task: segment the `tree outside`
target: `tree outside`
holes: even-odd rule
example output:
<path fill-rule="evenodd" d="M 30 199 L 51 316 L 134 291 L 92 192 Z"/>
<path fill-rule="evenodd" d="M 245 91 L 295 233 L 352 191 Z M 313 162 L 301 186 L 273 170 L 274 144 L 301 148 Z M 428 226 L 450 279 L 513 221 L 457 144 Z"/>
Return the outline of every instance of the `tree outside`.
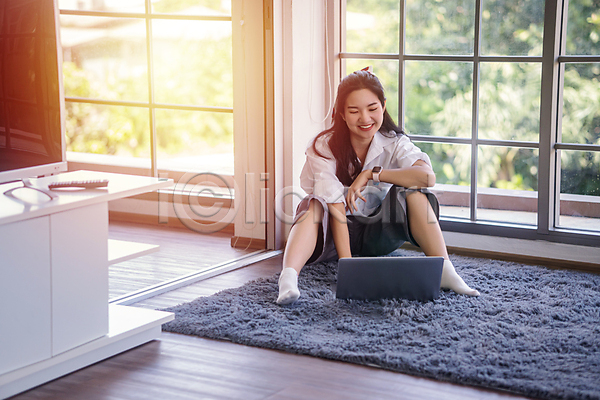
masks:
<path fill-rule="evenodd" d="M 182 39 L 155 39 L 153 80 L 156 102 L 166 104 L 232 107 L 231 35 L 207 35 L 186 40 Z M 408 61 L 406 65 L 405 110 L 405 130 L 411 134 L 469 138 L 471 134 L 471 116 L 473 92 L 472 64 L 465 62 L 430 62 Z M 478 138 L 538 142 L 541 71 L 539 63 L 482 63 L 479 99 Z M 95 59 L 72 59 L 63 65 L 66 96 L 114 100 L 129 99 L 148 101 L 146 55 L 132 37 L 117 39 L 113 35 L 98 45 L 105 48 Z M 82 102 L 67 102 L 67 144 L 70 151 L 141 157 L 150 157 L 149 109 L 140 107 L 100 106 Z M 408 54 L 468 55 L 473 53 L 474 33 L 474 0 L 407 0 L 406 49 Z M 530 0 L 487 0 L 482 3 L 482 55 L 541 56 L 544 2 Z M 155 119 L 159 159 L 213 153 L 232 148 L 233 126 L 231 113 L 158 109 Z M 568 64 L 564 70 L 562 137 L 557 140 L 567 143 L 600 144 L 600 63 Z M 347 52 L 397 53 L 399 48 L 399 0 L 347 0 Z M 512 147 L 482 146 L 479 156 L 486 162 L 478 172 L 478 187 L 537 191 L 537 151 Z M 600 51 L 600 0 L 570 0 L 566 54 L 595 55 Z M 563 193 L 600 196 L 600 152 L 561 151 L 561 188 Z M 470 185 L 470 150 L 468 145 L 421 143 L 421 147 L 430 154 L 439 182 L 456 185 Z M 398 121 L 398 64 L 396 60 L 347 60 L 347 72 L 371 65 L 386 87 L 389 112 Z M 153 3 L 154 12 L 185 13 L 191 8 L 202 7 L 204 13 L 227 13 L 227 2 L 191 0 L 163 1 Z M 158 30 L 166 32 L 185 28 L 180 21 L 155 21 Z M 83 64 L 101 58 L 100 76 Z M 122 64 L 134 55 L 143 61 Z M 110 31 L 111 24 L 89 28 Z M 218 24 L 207 29 L 214 32 Z M 197 32 L 191 25 L 188 32 Z"/>
<path fill-rule="evenodd" d="M 108 101 L 134 101 L 141 105 L 98 105 L 83 101 L 67 101 L 67 151 L 150 159 L 150 110 L 147 105 L 149 98 L 148 75 L 144 20 L 131 18 L 71 17 L 61 21 L 63 42 L 75 42 L 74 47 L 64 47 L 65 59 L 63 66 L 65 97 L 97 99 Z M 152 68 L 154 103 L 179 106 L 180 109 L 157 107 L 154 115 L 158 160 L 233 152 L 233 89 L 231 21 L 197 21 L 152 19 L 153 36 L 152 40 L 153 60 Z M 153 3 L 153 11 L 161 13 L 179 13 L 195 15 L 227 15 L 230 11 L 226 2 L 190 0 L 164 0 Z M 89 37 L 87 41 L 77 41 L 68 35 Z M 205 111 L 185 109 L 190 106 L 209 108 Z"/>
<path fill-rule="evenodd" d="M 411 134 L 470 138 L 473 90 L 472 63 L 420 61 L 406 61 L 405 104 L 405 130 Z M 494 63 L 481 63 L 478 126 L 478 137 L 483 139 L 539 142 L 541 66 L 535 63 Z M 406 54 L 473 55 L 475 1 L 406 0 Z M 542 55 L 544 2 L 529 0 L 487 0 L 482 3 L 482 56 L 538 56 Z M 568 64 L 564 72 L 562 137 L 558 142 L 600 144 L 600 63 Z M 347 52 L 398 53 L 398 0 L 347 0 L 347 10 L 352 20 L 361 21 L 360 14 L 377 23 L 347 24 Z M 484 162 L 478 172 L 478 187 L 537 191 L 538 150 L 510 147 L 481 146 L 479 156 Z M 570 0 L 566 54 L 594 55 L 600 52 L 600 0 Z M 600 196 L 600 152 L 562 152 L 561 188 L 563 193 Z M 432 158 L 438 182 L 456 185 L 470 185 L 470 147 L 466 145 L 418 143 Z M 388 102 L 398 96 L 397 67 L 392 61 L 377 61 L 374 70 L 387 88 Z M 367 60 L 347 60 L 347 73 L 357 69 Z M 388 106 L 396 120 L 399 114 Z"/>

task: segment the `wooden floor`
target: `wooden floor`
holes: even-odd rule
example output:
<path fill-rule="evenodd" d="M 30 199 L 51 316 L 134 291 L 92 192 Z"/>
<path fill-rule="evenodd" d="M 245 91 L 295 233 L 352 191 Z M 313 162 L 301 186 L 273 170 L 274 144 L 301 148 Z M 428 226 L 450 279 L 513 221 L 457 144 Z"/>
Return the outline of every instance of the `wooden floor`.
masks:
<path fill-rule="evenodd" d="M 463 400 L 488 399 L 524 399 L 510 394 L 419 378 L 374 368 L 234 344 L 227 342 L 162 332 L 161 338 L 16 396 L 13 400 L 44 399 L 77 400 L 101 400 L 258 399 L 369 399 L 459 399 Z M 280 269 L 281 255 L 144 301 L 135 306 L 154 308 L 164 307 L 214 293 L 222 289 L 239 286 L 251 279 L 272 275 Z M 180 232 L 172 232 L 178 237 L 173 246 L 204 254 L 208 250 L 197 237 Z M 161 251 L 171 252 L 167 258 L 172 265 L 187 262 L 196 257 L 173 250 L 168 243 Z M 147 231 L 148 238 L 156 234 L 154 229 L 141 226 L 120 226 L 119 230 L 135 231 L 142 242 Z M 221 246 L 229 245 L 228 238 L 220 237 Z M 209 247 L 216 245 L 211 241 Z"/>
<path fill-rule="evenodd" d="M 230 247 L 230 235 L 218 232 L 210 234 L 202 234 L 191 230 L 174 228 L 163 225 L 145 225 L 111 221 L 109 225 L 109 238 L 113 239 L 150 244 L 161 246 L 159 252 L 146 255 L 116 264 L 109 267 L 109 298 L 111 299 L 166 281 L 203 270 L 220 263 L 232 260 L 251 253 L 256 250 L 248 249 L 238 249 Z"/>

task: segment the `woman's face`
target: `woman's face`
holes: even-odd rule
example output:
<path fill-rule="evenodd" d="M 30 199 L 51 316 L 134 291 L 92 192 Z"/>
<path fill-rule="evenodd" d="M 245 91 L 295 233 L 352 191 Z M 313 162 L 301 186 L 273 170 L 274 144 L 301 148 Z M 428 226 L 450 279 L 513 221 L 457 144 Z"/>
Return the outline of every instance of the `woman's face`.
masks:
<path fill-rule="evenodd" d="M 377 95 L 367 89 L 361 89 L 351 92 L 347 98 L 342 117 L 346 123 L 354 139 L 359 139 L 371 140 L 375 134 L 380 128 L 383 122 L 385 104 L 382 105 Z"/>

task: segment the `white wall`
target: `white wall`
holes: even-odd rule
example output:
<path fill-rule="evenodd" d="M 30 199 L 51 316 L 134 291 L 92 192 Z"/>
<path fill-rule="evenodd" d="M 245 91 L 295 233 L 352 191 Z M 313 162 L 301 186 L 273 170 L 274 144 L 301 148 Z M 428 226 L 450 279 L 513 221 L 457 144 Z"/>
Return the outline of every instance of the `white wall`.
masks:
<path fill-rule="evenodd" d="M 270 145 L 267 138 L 269 121 L 265 122 L 265 99 L 270 100 L 265 91 L 273 87 L 274 129 L 273 160 L 277 182 L 272 186 L 279 199 L 283 199 L 283 207 L 273 218 L 278 226 L 274 234 L 278 236 L 275 247 L 279 248 L 283 245 L 295 207 L 303 195 L 299 185 L 299 177 L 304 161 L 304 151 L 311 138 L 325 128 L 331 106 L 333 85 L 331 75 L 326 73 L 329 64 L 327 55 L 326 2 L 319 0 L 273 0 L 271 13 L 273 22 L 272 40 L 269 31 L 263 37 L 263 18 L 264 6 L 262 0 L 234 0 L 232 10 L 233 22 L 233 66 L 235 78 L 234 107 L 235 180 L 238 186 L 235 199 L 238 210 L 235 221 L 235 236 L 248 238 L 265 239 L 266 225 L 261 219 L 261 208 L 275 206 L 261 203 L 261 189 L 265 190 L 265 182 L 260 180 L 262 172 L 267 172 L 265 161 L 265 145 Z M 265 54 L 265 39 L 273 41 L 273 55 Z M 267 73 L 272 68 L 273 82 L 265 81 L 265 61 L 274 65 L 267 65 Z M 286 192 L 300 195 L 281 196 Z M 272 5 L 267 1 L 267 7 Z"/>
<path fill-rule="evenodd" d="M 329 121 L 329 114 L 332 104 L 333 78 L 327 73 L 329 62 L 326 49 L 327 39 L 331 33 L 326 28 L 326 2 L 322 0 L 305 0 L 301 1 L 283 0 L 274 0 L 274 33 L 276 69 L 275 78 L 275 100 L 276 137 L 280 140 L 283 157 L 282 166 L 283 183 L 279 189 L 281 198 L 281 190 L 291 193 L 297 193 L 301 196 L 290 195 L 283 197 L 283 212 L 289 217 L 293 216 L 293 212 L 303 193 L 300 188 L 299 177 L 305 158 L 304 152 L 312 137 L 324 129 Z M 290 224 L 284 221 L 282 229 L 287 233 Z"/>
<path fill-rule="evenodd" d="M 261 208 L 265 206 L 261 201 L 261 190 L 264 186 L 264 181 L 261 181 L 261 173 L 265 173 L 265 95 L 264 62 L 263 9 L 263 0 L 233 0 L 232 5 L 233 57 L 234 93 L 234 155 L 235 159 L 234 178 L 237 185 L 235 193 L 235 205 L 238 211 L 234 219 L 236 237 L 259 239 L 265 239 L 266 226 L 261 220 Z"/>

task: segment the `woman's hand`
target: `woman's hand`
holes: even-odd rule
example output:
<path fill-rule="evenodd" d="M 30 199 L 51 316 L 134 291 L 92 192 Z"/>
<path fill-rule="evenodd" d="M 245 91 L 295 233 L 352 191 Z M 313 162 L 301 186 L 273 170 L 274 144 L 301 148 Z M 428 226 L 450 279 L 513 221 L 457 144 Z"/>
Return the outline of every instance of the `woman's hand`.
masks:
<path fill-rule="evenodd" d="M 362 191 L 366 186 L 369 180 L 372 179 L 372 170 L 368 169 L 361 172 L 349 188 L 346 199 L 346 203 L 348 208 L 351 213 L 353 213 L 358 210 L 356 203 L 357 198 L 359 198 L 366 202 L 366 198 L 362 195 Z"/>

